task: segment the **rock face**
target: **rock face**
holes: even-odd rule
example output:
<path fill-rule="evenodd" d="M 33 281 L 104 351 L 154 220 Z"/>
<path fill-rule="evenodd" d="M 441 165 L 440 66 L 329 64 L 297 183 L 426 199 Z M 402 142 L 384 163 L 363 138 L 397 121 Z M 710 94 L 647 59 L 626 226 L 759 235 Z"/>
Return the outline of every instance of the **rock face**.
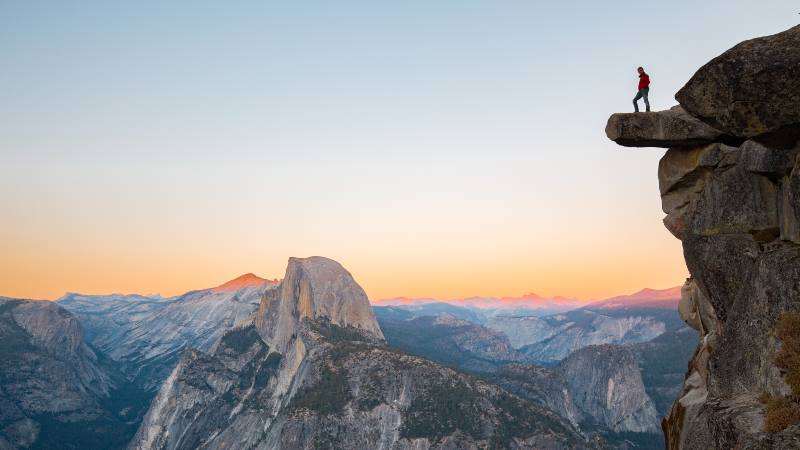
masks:
<path fill-rule="evenodd" d="M 658 433 L 660 417 L 651 398 L 646 391 L 635 352 L 629 347 L 612 345 L 589 346 L 575 352 L 554 368 L 545 368 L 522 364 L 512 364 L 501 367 L 493 376 L 493 381 L 513 393 L 554 410 L 588 434 L 596 432 L 603 434 L 608 442 L 615 447 L 625 448 L 624 441 L 633 437 L 630 433 L 640 433 L 642 442 L 652 441 L 654 433 Z"/>
<path fill-rule="evenodd" d="M 688 362 L 692 359 L 699 340 L 697 331 L 687 326 L 671 330 L 648 342 L 628 346 L 637 356 L 643 382 L 648 395 L 653 401 L 660 418 L 666 416 L 682 388 Z"/>
<path fill-rule="evenodd" d="M 129 427 L 107 407 L 108 399 L 120 378 L 105 366 L 98 355 L 84 341 L 81 326 L 73 315 L 52 302 L 0 298 L 0 448 L 111 448 L 122 445 L 130 435 Z"/>
<path fill-rule="evenodd" d="M 574 353 L 559 364 L 558 369 L 566 381 L 568 390 L 573 393 L 572 397 L 578 409 L 583 412 L 585 417 L 602 426 L 617 432 L 626 431 L 645 433 L 658 431 L 659 418 L 653 402 L 647 394 L 644 387 L 635 355 L 630 349 L 620 346 L 602 345 L 588 347 Z"/>
<path fill-rule="evenodd" d="M 797 125 L 800 121 L 800 25 L 781 33 L 742 42 L 703 66 L 677 94 L 676 98 L 689 113 L 712 126 L 729 134 L 743 138 L 754 138 L 793 129 L 793 135 L 796 140 Z"/>
<path fill-rule="evenodd" d="M 174 367 L 184 350 L 191 348 L 208 351 L 224 332 L 257 311 L 263 291 L 276 288 L 277 281 L 264 280 L 248 273 L 215 288 L 193 291 L 174 298 L 151 297 L 136 295 L 123 295 L 95 296 L 76 294 L 68 294 L 58 300 L 58 304 L 76 315 L 86 330 L 87 340 L 95 347 L 116 361 L 127 376 L 150 392 L 155 392 Z"/>
<path fill-rule="evenodd" d="M 325 318 L 335 325 L 363 330 L 375 338 L 383 339 L 383 335 L 376 321 L 366 294 L 349 273 L 338 262 L 322 257 L 290 258 L 285 276 L 278 289 L 268 291 L 260 305 L 255 324 L 261 334 L 282 352 L 303 319 Z"/>
<path fill-rule="evenodd" d="M 244 324 L 227 332 L 209 354 L 196 351 L 187 352 L 162 386 L 129 448 L 138 449 L 250 448 L 255 449 L 336 448 L 367 449 L 492 448 L 586 448 L 588 444 L 570 424 L 551 411 L 508 394 L 501 389 L 429 361 L 387 348 L 362 289 L 340 265 L 324 258 L 292 259 L 279 289 L 266 292 L 252 324 Z"/>
<path fill-rule="evenodd" d="M 616 113 L 609 118 L 606 128 L 608 138 L 623 146 L 634 147 L 646 146 L 667 148 L 680 145 L 701 145 L 731 139 L 722 132 L 691 116 L 681 106 L 675 106 L 669 110 L 657 112 L 627 113 Z"/>
<path fill-rule="evenodd" d="M 790 448 L 800 447 L 800 428 L 796 425 L 774 433 L 763 432 L 764 407 L 758 399 L 764 392 L 778 397 L 790 392 L 782 374 L 775 364 L 775 354 L 780 345 L 773 330 L 781 313 L 800 310 L 800 161 L 796 130 L 800 125 L 800 26 L 786 32 L 741 43 L 703 67 L 676 96 L 686 111 L 730 135 L 750 139 L 737 147 L 718 142 L 697 146 L 686 143 L 668 150 L 659 166 L 659 180 L 666 227 L 682 241 L 685 259 L 692 277 L 686 283 L 680 305 L 682 317 L 701 333 L 701 342 L 693 358 L 681 393 L 662 425 L 669 449 Z"/>

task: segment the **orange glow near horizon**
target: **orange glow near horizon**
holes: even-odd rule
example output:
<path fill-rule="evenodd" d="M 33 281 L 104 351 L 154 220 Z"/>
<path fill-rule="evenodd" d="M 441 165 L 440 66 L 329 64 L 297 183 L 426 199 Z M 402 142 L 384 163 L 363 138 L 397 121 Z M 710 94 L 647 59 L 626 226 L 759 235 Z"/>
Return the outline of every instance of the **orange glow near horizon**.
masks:
<path fill-rule="evenodd" d="M 288 257 L 318 254 L 335 259 L 350 271 L 372 300 L 399 297 L 449 299 L 477 296 L 516 297 L 531 293 L 545 297 L 562 296 L 583 299 L 597 299 L 635 292 L 643 288 L 664 288 L 680 285 L 687 274 L 678 242 L 657 224 L 652 230 L 652 236 L 624 244 L 615 244 L 613 234 L 600 241 L 594 236 L 573 237 L 564 243 L 527 241 L 487 240 L 482 244 L 468 245 L 457 239 L 450 243 L 432 240 L 411 247 L 388 241 L 374 241 L 365 235 L 363 244 L 357 247 L 344 241 L 322 245 L 322 241 L 295 248 L 266 242 L 255 244 L 244 235 L 243 240 L 205 240 L 189 235 L 175 236 L 168 242 L 129 235 L 128 240 L 105 236 L 100 229 L 83 239 L 60 240 L 60 236 L 38 235 L 36 247 L 30 240 L 17 239 L 4 242 L 5 254 L 14 256 L 0 261 L 0 295 L 23 298 L 55 299 L 67 292 L 90 294 L 127 293 L 177 295 L 190 290 L 214 287 L 250 271 L 263 278 L 282 278 Z M 319 246 L 322 251 L 313 251 L 312 246 Z M 615 231 L 624 236 L 626 229 Z"/>
<path fill-rule="evenodd" d="M 635 292 L 642 288 L 664 288 L 680 285 L 687 275 L 679 241 L 663 228 L 656 176 L 648 171 L 627 169 L 627 176 L 611 178 L 590 168 L 580 186 L 559 185 L 559 192 L 549 193 L 551 180 L 510 176 L 507 187 L 476 185 L 472 173 L 453 175 L 445 179 L 436 171 L 417 173 L 408 185 L 386 187 L 379 193 L 364 187 L 379 184 L 386 174 L 365 167 L 360 178 L 342 178 L 338 173 L 365 163 L 346 161 L 324 167 L 275 167 L 269 176 L 238 167 L 168 165 L 148 168 L 149 184 L 142 184 L 134 174 L 88 165 L 66 165 L 44 174 L 36 184 L 0 178 L 0 202 L 11 215 L 0 223 L 0 247 L 5 255 L 0 262 L 0 296 L 55 299 L 69 291 L 89 294 L 128 293 L 175 295 L 194 289 L 211 288 L 248 272 L 270 279 L 283 277 L 288 257 L 319 255 L 335 259 L 351 272 L 372 300 L 402 296 L 444 299 L 477 296 L 517 297 L 532 292 L 541 295 L 594 299 Z M 611 145 L 605 156 L 611 166 L 656 167 L 660 152 L 622 153 Z M 296 184 L 298 174 L 309 177 L 314 183 Z M 192 187 L 184 186 L 187 178 L 198 180 Z M 476 165 L 475 172 L 487 172 L 484 166 Z"/>
<path fill-rule="evenodd" d="M 783 0 L 769 9 L 747 2 L 649 2 L 646 9 L 615 2 L 474 2 L 456 7 L 445 2 L 400 2 L 340 3 L 256 2 L 234 8 L 223 2 L 193 2 L 189 17 L 185 6 L 124 2 L 97 4 L 6 2 L 2 5 L 0 98 L 0 296 L 57 299 L 67 291 L 91 294 L 126 293 L 173 295 L 217 286 L 248 272 L 270 279 L 283 277 L 288 257 L 323 256 L 339 261 L 374 300 L 401 296 L 446 299 L 476 296 L 517 297 L 527 293 L 593 299 L 682 284 L 687 274 L 680 243 L 663 226 L 657 170 L 665 149 L 619 147 L 603 133 L 610 114 L 631 110 L 638 80 L 635 68 L 643 64 L 654 81 L 649 98 L 655 112 L 676 106 L 675 95 L 700 67 L 736 43 L 796 26 L 795 2 Z M 671 17 L 669 33 L 631 33 L 631 24 L 652 17 Z M 711 15 L 719 26 L 707 26 Z"/>

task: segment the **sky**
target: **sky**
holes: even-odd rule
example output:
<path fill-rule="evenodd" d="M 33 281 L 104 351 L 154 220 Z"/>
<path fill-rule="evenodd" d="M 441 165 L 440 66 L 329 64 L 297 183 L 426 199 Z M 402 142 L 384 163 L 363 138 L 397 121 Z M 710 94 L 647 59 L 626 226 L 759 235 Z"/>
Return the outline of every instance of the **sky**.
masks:
<path fill-rule="evenodd" d="M 622 149 L 606 139 L 603 128 L 610 113 L 630 110 L 637 82 L 635 67 L 643 65 L 652 78 L 650 97 L 654 110 L 674 106 L 674 94 L 702 64 L 742 40 L 785 30 L 799 22 L 797 1 L 472 1 L 204 2 L 0 1 L 0 288 L 0 296 L 55 299 L 66 292 L 175 294 L 219 284 L 248 271 L 267 278 L 282 277 L 289 256 L 325 255 L 342 263 L 373 299 L 398 296 L 448 298 L 478 295 L 513 296 L 529 292 L 598 299 L 647 287 L 664 288 L 681 284 L 687 275 L 680 244 L 663 226 L 656 172 L 663 149 Z"/>

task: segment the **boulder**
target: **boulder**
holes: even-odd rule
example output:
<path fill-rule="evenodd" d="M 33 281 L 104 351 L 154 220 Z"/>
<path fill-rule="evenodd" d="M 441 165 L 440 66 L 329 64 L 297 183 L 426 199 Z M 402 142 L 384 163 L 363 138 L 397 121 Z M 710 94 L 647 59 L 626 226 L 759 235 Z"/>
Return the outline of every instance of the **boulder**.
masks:
<path fill-rule="evenodd" d="M 622 146 L 633 147 L 691 147 L 718 142 L 731 142 L 730 137 L 686 113 L 679 105 L 668 110 L 655 112 L 625 113 L 616 113 L 609 118 L 606 128 L 607 137 Z"/>
<path fill-rule="evenodd" d="M 785 134 L 780 140 L 788 141 L 789 148 L 797 137 L 800 120 L 800 25 L 774 35 L 744 41 L 728 50 L 699 69 L 689 81 L 676 95 L 676 99 L 687 112 L 717 129 L 734 136 L 745 138 L 760 136 L 766 138 L 768 134 Z"/>

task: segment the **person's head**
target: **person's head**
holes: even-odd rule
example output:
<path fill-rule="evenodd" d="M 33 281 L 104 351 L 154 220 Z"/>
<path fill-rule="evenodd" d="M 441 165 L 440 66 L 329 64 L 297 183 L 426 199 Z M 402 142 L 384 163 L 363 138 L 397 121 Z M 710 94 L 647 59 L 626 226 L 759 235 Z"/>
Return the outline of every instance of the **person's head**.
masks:
<path fill-rule="evenodd" d="M 637 68 L 637 70 L 639 74 L 643 74 L 644 72 L 643 66 L 642 68 L 641 66 Z"/>

